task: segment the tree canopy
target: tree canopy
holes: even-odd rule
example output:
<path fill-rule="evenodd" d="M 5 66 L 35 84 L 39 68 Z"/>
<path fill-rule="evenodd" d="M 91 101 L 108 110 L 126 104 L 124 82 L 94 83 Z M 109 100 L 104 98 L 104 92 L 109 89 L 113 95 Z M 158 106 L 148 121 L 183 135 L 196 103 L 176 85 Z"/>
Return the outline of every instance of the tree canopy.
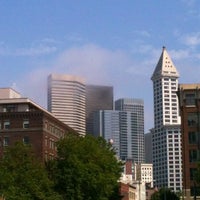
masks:
<path fill-rule="evenodd" d="M 114 149 L 113 149 L 111 144 L 107 143 L 103 138 L 95 138 L 90 135 L 83 137 L 71 134 L 69 134 L 57 143 L 57 158 L 49 161 L 45 165 L 36 159 L 35 155 L 32 150 L 31 146 L 24 145 L 23 143 L 17 143 L 14 146 L 6 148 L 3 156 L 0 160 L 0 197 L 4 196 L 6 200 L 86 200 L 112 200 L 121 199 L 118 193 L 118 181 L 121 175 L 122 167 L 122 163 L 116 158 Z"/>
<path fill-rule="evenodd" d="M 121 174 L 122 167 L 122 163 L 116 159 L 114 148 L 113 149 L 111 144 L 107 143 L 102 137 L 96 138 L 90 135 L 87 135 L 84 137 L 77 136 L 70 134 L 58 142 L 57 147 L 58 155 L 57 159 L 49 162 L 49 172 L 55 183 L 56 191 L 62 195 L 63 199 L 74 200 L 95 200 L 106 200 L 111 199 L 116 191 L 116 187 Z"/>
<path fill-rule="evenodd" d="M 3 157 L 0 161 L 0 196 L 4 196 L 6 200 L 60 200 L 62 196 L 60 196 L 54 192 L 53 182 L 48 178 L 48 174 L 46 170 L 44 165 L 43 165 L 37 160 L 32 151 L 30 147 L 25 145 L 21 143 L 16 143 L 16 145 L 12 147 L 8 147 L 5 152 Z"/>
<path fill-rule="evenodd" d="M 179 200 L 179 197 L 174 192 L 167 188 L 162 188 L 160 189 L 151 196 L 151 200 L 170 200 L 168 199 L 173 200 Z"/>

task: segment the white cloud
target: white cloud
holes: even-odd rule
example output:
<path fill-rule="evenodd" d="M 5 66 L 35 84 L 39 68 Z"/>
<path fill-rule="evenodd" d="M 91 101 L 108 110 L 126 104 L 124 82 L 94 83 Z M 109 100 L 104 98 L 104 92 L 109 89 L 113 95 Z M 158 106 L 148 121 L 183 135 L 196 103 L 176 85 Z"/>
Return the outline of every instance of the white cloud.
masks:
<path fill-rule="evenodd" d="M 35 56 L 49 54 L 54 52 L 58 49 L 55 47 L 43 45 L 40 45 L 40 46 L 28 48 L 20 48 L 13 50 L 15 51 L 10 52 L 11 55 L 18 56 Z"/>
<path fill-rule="evenodd" d="M 189 50 L 185 50 L 181 49 L 179 50 L 170 50 L 170 54 L 173 59 L 178 60 L 185 59 L 189 57 L 190 55 L 190 54 Z"/>
<path fill-rule="evenodd" d="M 147 62 L 143 62 L 142 64 L 135 60 L 133 55 L 129 55 L 127 52 L 119 50 L 111 50 L 103 48 L 93 44 L 90 44 L 79 47 L 75 47 L 67 49 L 63 52 L 51 63 L 45 63 L 39 64 L 35 70 L 24 76 L 26 80 L 19 80 L 16 84 L 17 88 L 20 88 L 20 91 L 24 97 L 24 95 L 30 98 L 44 107 L 46 107 L 47 97 L 47 76 L 51 73 L 58 73 L 71 74 L 81 76 L 85 78 L 87 82 L 91 84 L 108 85 L 112 85 L 114 89 L 115 98 L 123 98 L 127 97 L 132 98 L 140 98 L 145 99 L 145 105 L 147 108 L 148 116 L 151 115 L 152 109 L 152 99 L 148 96 L 152 96 L 150 76 L 156 63 L 151 66 L 151 64 Z M 148 125 L 154 122 L 148 120 Z"/>
<path fill-rule="evenodd" d="M 140 36 L 145 37 L 150 37 L 151 35 L 148 31 L 144 30 L 136 30 L 132 32 Z"/>
<path fill-rule="evenodd" d="M 57 44 L 61 42 L 52 38 L 45 38 L 41 40 L 41 42 L 51 44 Z"/>
<path fill-rule="evenodd" d="M 29 87 L 30 88 L 34 87 L 38 88 L 38 91 L 36 89 L 36 93 L 43 89 L 43 87 L 39 87 L 39 85 L 45 85 L 44 82 L 46 82 L 47 76 L 51 73 L 60 73 L 71 74 L 79 76 L 85 77 L 88 83 L 99 84 L 107 84 L 112 85 L 119 81 L 120 82 L 127 72 L 128 67 L 131 66 L 132 61 L 130 57 L 124 52 L 119 50 L 113 51 L 106 49 L 100 47 L 92 44 L 88 44 L 80 47 L 74 47 L 67 49 L 57 56 L 57 58 L 51 63 L 45 63 L 43 60 L 42 64 L 38 64 L 37 68 L 33 71 L 31 71 L 27 78 L 26 85 L 20 84 L 24 87 L 23 91 L 27 91 Z"/>
<path fill-rule="evenodd" d="M 85 39 L 82 38 L 79 34 L 75 33 L 73 33 L 66 35 L 65 38 L 67 41 L 79 43 L 84 41 Z"/>
<path fill-rule="evenodd" d="M 186 5 L 190 7 L 193 7 L 195 5 L 196 1 L 197 0 L 182 0 L 182 2 Z"/>
<path fill-rule="evenodd" d="M 53 71 L 59 71 L 63 73 L 68 73 L 80 75 L 85 77 L 89 82 L 102 83 L 111 83 L 112 78 L 114 74 L 122 71 L 124 72 L 131 61 L 129 57 L 127 56 L 125 52 L 118 50 L 113 51 L 106 49 L 100 47 L 92 44 L 88 44 L 80 47 L 76 47 L 70 48 L 63 52 L 56 60 L 54 64 Z"/>
<path fill-rule="evenodd" d="M 56 52 L 58 50 L 55 44 L 59 43 L 57 41 L 49 38 L 46 38 L 40 41 L 34 41 L 32 45 L 29 47 L 23 47 L 13 48 L 9 46 L 4 42 L 0 42 L 0 56 L 37 56 L 44 55 Z"/>
<path fill-rule="evenodd" d="M 199 45 L 200 43 L 200 32 L 197 32 L 189 34 L 185 35 L 182 35 L 180 39 L 183 44 L 193 47 Z"/>

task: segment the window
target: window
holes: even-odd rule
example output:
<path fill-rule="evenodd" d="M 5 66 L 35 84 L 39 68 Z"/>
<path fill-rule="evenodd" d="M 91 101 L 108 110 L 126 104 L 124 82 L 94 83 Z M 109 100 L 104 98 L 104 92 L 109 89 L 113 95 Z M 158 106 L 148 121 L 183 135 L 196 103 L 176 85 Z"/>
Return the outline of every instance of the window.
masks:
<path fill-rule="evenodd" d="M 9 137 L 4 137 L 3 141 L 3 145 L 6 146 L 10 145 L 9 144 Z"/>
<path fill-rule="evenodd" d="M 10 127 L 10 122 L 9 121 L 5 121 L 4 124 L 4 129 L 9 129 Z"/>
<path fill-rule="evenodd" d="M 199 161 L 199 151 L 197 150 L 190 150 L 189 153 L 189 161 L 191 162 L 195 162 Z"/>
<path fill-rule="evenodd" d="M 198 138 L 198 134 L 195 132 L 189 132 L 188 136 L 189 138 L 189 144 L 197 144 Z"/>
<path fill-rule="evenodd" d="M 188 116 L 188 125 L 189 127 L 193 127 L 197 125 L 198 123 L 198 118 L 196 113 L 189 113 Z"/>
<path fill-rule="evenodd" d="M 23 123 L 23 128 L 29 128 L 29 120 L 24 120 Z"/>
<path fill-rule="evenodd" d="M 186 102 L 186 105 L 195 105 L 195 94 L 193 93 L 189 93 L 191 94 L 186 94 L 185 97 L 186 101 L 185 99 Z"/>
<path fill-rule="evenodd" d="M 190 180 L 194 180 L 195 175 L 197 171 L 197 169 L 195 168 L 190 168 Z"/>
<path fill-rule="evenodd" d="M 16 105 L 12 104 L 14 105 L 10 104 L 7 104 L 9 105 L 4 105 L 3 110 L 3 112 L 13 112 L 17 111 L 17 109 Z"/>
<path fill-rule="evenodd" d="M 30 142 L 29 137 L 28 136 L 24 136 L 23 139 L 23 143 L 25 144 L 29 144 Z"/>

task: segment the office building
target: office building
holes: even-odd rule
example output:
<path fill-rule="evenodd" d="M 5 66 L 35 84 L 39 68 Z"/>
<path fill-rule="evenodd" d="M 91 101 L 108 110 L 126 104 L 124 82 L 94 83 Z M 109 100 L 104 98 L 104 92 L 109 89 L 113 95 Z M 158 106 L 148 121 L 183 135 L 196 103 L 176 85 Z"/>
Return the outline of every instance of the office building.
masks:
<path fill-rule="evenodd" d="M 178 82 L 179 74 L 168 53 L 164 46 L 160 58 L 151 78 L 153 82 L 154 106 L 154 129 L 151 130 L 152 134 L 152 148 L 154 177 L 155 181 L 155 186 L 160 187 L 158 188 L 165 187 L 172 189 L 174 192 L 182 190 L 182 169 L 181 146 L 181 139 L 180 124 L 179 109 L 177 93 L 178 89 Z"/>
<path fill-rule="evenodd" d="M 122 99 L 116 101 L 116 104 L 120 103 L 123 107 L 124 103 L 126 103 L 130 105 L 129 111 L 125 111 L 124 112 L 125 108 L 120 107 L 121 110 L 103 110 L 95 112 L 94 125 L 94 136 L 101 136 L 112 143 L 112 144 L 116 150 L 116 152 L 120 159 L 125 160 L 129 159 L 134 162 L 139 163 L 144 162 L 144 117 L 143 119 L 144 112 L 143 101 L 136 99 Z M 134 105 L 136 107 L 134 110 Z"/>
<path fill-rule="evenodd" d="M 94 130 L 93 131 L 94 126 L 94 122 L 93 124 L 94 118 L 94 112 L 101 110 L 113 110 L 113 88 L 112 86 L 108 86 L 90 85 L 86 85 L 86 133 L 93 134 Z"/>
<path fill-rule="evenodd" d="M 199 119 L 200 113 L 200 84 L 180 84 L 178 92 L 180 109 L 180 114 L 182 121 L 181 125 L 182 137 L 182 148 L 183 170 L 183 189 L 184 199 L 189 200 L 196 199 L 200 199 L 200 194 L 199 185 L 196 184 L 195 175 L 198 165 L 200 158 L 200 153 L 199 155 L 200 149 L 199 141 L 200 135 L 199 131 L 200 129 Z"/>
<path fill-rule="evenodd" d="M 48 110 L 55 115 L 58 119 L 66 124 L 78 132 L 82 135 L 85 135 L 86 131 L 86 116 L 85 112 L 86 102 L 85 83 L 84 79 L 76 76 L 66 75 L 51 74 L 48 78 Z"/>
<path fill-rule="evenodd" d="M 11 88 L 2 88 L 0 91 L 0 156 L 2 156 L 5 149 L 8 146 L 14 145 L 15 143 L 20 141 L 26 144 L 30 144 L 34 151 L 37 157 L 42 161 L 54 158 L 56 155 L 56 147 L 55 143 L 61 138 L 65 136 L 69 132 L 77 134 L 74 130 L 56 118 L 50 113 L 29 99 L 28 98 L 20 97 L 22 96 Z"/>
<path fill-rule="evenodd" d="M 106 141 L 112 143 L 113 147 L 115 148 L 116 154 L 119 158 L 120 156 L 120 113 L 119 111 L 111 110 L 99 110 L 101 111 L 96 111 L 94 114 L 94 122 L 93 120 L 94 126 L 94 136 L 98 137 L 99 136 L 103 137 Z"/>
<path fill-rule="evenodd" d="M 122 98 L 124 99 L 119 99 L 115 101 L 115 110 L 121 111 L 120 122 L 121 129 L 120 132 L 120 142 L 121 146 L 120 150 L 121 154 L 121 157 L 127 159 L 132 159 L 137 163 L 142 163 L 145 161 L 144 144 L 144 103 L 142 99 L 126 98 Z"/>

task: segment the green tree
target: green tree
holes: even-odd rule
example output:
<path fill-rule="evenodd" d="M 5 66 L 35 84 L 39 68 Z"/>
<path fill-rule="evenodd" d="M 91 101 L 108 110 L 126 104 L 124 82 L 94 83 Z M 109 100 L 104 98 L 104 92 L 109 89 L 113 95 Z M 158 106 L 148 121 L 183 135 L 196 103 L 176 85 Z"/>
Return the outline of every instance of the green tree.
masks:
<path fill-rule="evenodd" d="M 194 170 L 193 177 L 192 177 L 198 186 L 199 184 L 200 186 L 200 162 L 197 163 L 197 168 Z"/>
<path fill-rule="evenodd" d="M 77 136 L 70 134 L 58 142 L 57 146 L 58 154 L 58 158 L 54 161 L 48 163 L 50 173 L 54 180 L 56 185 L 56 189 L 63 197 L 63 199 L 74 200 L 107 200 L 113 198 L 114 194 L 119 192 L 115 190 L 119 182 L 117 182 L 120 177 L 122 168 L 122 163 L 118 161 L 115 155 L 115 152 L 110 144 L 106 142 L 102 137 L 95 138 L 90 135 L 87 135 L 84 137 Z"/>
<path fill-rule="evenodd" d="M 54 192 L 54 186 L 52 181 L 48 178 L 48 174 L 46 170 L 44 165 L 36 159 L 30 147 L 25 145 L 21 143 L 16 143 L 16 145 L 12 147 L 8 147 L 5 152 L 3 157 L 0 161 L 0 194 L 4 196 L 8 200 L 62 200 L 61 196 Z"/>
<path fill-rule="evenodd" d="M 193 184 L 191 190 L 192 196 L 193 194 L 195 198 L 200 195 L 200 161 L 199 163 L 198 161 L 197 166 L 195 170 L 194 168 L 191 175 L 193 180 Z"/>
<path fill-rule="evenodd" d="M 168 199 L 173 200 L 179 200 L 179 199 L 178 195 L 169 189 L 167 188 L 162 188 L 160 189 L 151 196 L 151 200 L 170 200 Z"/>

